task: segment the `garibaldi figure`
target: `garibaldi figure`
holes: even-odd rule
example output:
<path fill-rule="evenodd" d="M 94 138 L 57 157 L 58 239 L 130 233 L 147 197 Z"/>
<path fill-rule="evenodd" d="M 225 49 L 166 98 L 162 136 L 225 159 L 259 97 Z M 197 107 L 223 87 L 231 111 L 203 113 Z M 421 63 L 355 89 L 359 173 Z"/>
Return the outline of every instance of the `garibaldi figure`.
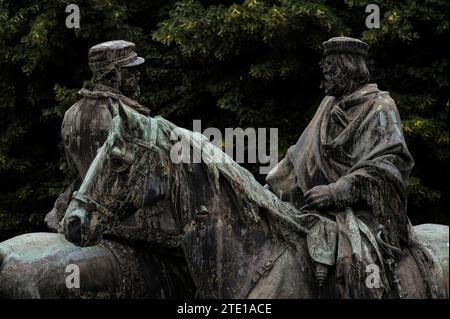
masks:
<path fill-rule="evenodd" d="M 336 242 L 330 242 L 332 256 L 321 256 L 321 251 L 315 251 L 317 264 L 323 267 L 335 265 L 337 295 L 343 298 L 380 298 L 384 296 L 398 296 L 402 294 L 396 271 L 396 263 L 403 250 L 409 249 L 419 264 L 423 277 L 427 280 L 428 259 L 424 251 L 414 239 L 411 225 L 406 214 L 407 196 L 406 189 L 409 175 L 414 163 L 406 145 L 396 104 L 388 92 L 380 90 L 376 84 L 369 83 L 369 72 L 365 62 L 369 46 L 360 40 L 346 37 L 335 37 L 323 43 L 325 62 L 324 72 L 326 97 L 322 101 L 313 118 L 295 145 L 290 147 L 285 157 L 266 177 L 267 187 L 283 200 L 290 202 L 303 211 L 317 213 L 337 221 Z M 380 270 L 380 289 L 370 289 L 366 285 L 366 265 L 377 265 Z M 429 295 L 433 295 L 432 285 L 428 285 Z"/>

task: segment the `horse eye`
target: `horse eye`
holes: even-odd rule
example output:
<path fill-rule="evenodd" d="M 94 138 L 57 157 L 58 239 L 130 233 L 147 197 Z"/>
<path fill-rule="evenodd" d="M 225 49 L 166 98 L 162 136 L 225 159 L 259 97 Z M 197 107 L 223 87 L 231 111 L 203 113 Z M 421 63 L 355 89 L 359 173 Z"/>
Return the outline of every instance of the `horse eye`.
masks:
<path fill-rule="evenodd" d="M 110 160 L 113 170 L 118 171 L 122 171 L 126 169 L 127 168 L 127 164 L 121 159 L 117 157 L 111 157 L 111 160 Z"/>

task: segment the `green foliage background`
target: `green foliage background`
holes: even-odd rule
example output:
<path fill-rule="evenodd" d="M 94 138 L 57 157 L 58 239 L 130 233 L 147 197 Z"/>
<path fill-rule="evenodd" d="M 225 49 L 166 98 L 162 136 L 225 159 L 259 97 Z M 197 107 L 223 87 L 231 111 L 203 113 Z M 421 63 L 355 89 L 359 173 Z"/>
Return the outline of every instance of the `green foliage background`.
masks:
<path fill-rule="evenodd" d="M 81 11 L 81 29 L 67 29 L 65 7 L 73 1 L 57 0 L 0 0 L 0 240 L 28 231 L 45 230 L 43 218 L 52 207 L 56 196 L 69 183 L 70 177 L 60 143 L 59 129 L 64 112 L 78 99 L 76 90 L 89 84 L 90 74 L 87 64 L 87 51 L 93 44 L 114 39 L 123 39 L 135 42 L 139 53 L 147 59 L 142 75 L 142 103 L 151 108 L 153 114 L 160 114 L 181 126 L 191 128 L 192 119 L 201 119 L 203 127 L 279 127 L 280 159 L 289 146 L 296 142 L 323 97 L 321 86 L 321 43 L 333 36 L 344 35 L 362 38 L 372 46 L 369 62 L 373 80 L 382 89 L 390 91 L 396 100 L 403 119 L 403 127 L 411 153 L 416 161 L 409 187 L 409 213 L 413 223 L 436 222 L 448 224 L 448 106 L 448 0 L 377 1 L 382 15 L 381 28 L 368 30 L 365 26 L 365 6 L 373 1 L 332 0 L 322 1 L 284 0 L 259 0 L 231 1 L 221 0 L 147 1 L 139 0 L 77 1 Z M 247 166 L 257 175 L 257 166 Z"/>

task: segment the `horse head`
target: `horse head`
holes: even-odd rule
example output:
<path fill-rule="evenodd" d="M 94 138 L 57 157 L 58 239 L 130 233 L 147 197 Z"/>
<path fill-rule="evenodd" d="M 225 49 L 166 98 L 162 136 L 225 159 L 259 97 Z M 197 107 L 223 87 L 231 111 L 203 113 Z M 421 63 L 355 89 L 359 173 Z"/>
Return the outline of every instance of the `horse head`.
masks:
<path fill-rule="evenodd" d="M 138 210 L 147 208 L 168 197 L 171 164 L 165 152 L 162 152 L 157 142 L 158 128 L 157 120 L 129 111 L 119 99 L 118 112 L 110 103 L 108 107 L 113 118 L 107 139 L 102 147 L 98 151 L 78 191 L 75 192 L 64 218 L 64 226 L 66 238 L 70 241 L 81 246 L 89 246 L 97 244 L 101 239 L 103 234 Z"/>

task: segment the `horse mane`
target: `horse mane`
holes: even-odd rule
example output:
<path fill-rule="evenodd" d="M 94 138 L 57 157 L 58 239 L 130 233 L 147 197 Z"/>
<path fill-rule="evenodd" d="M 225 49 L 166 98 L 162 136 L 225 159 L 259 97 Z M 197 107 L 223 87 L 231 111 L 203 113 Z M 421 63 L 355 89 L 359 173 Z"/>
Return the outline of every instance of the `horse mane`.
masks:
<path fill-rule="evenodd" d="M 259 223 L 261 219 L 261 213 L 265 214 L 272 221 L 271 226 L 277 233 L 286 239 L 290 239 L 294 235 L 295 238 L 308 232 L 305 226 L 306 219 L 294 206 L 286 202 L 281 201 L 276 195 L 262 186 L 247 169 L 241 166 L 221 150 L 215 146 L 202 134 L 178 127 L 169 121 L 161 117 L 154 117 L 158 124 L 158 131 L 164 134 L 162 136 L 158 135 L 158 145 L 168 153 L 175 142 L 170 140 L 170 135 L 173 130 L 177 128 L 177 135 L 190 143 L 191 151 L 196 152 L 202 155 L 201 163 L 205 170 L 211 185 L 217 194 L 220 192 L 220 188 L 221 178 L 223 178 L 231 185 L 232 194 L 238 206 L 238 212 L 239 216 L 244 223 L 250 227 Z M 185 168 L 177 169 L 176 178 L 181 185 L 177 192 L 189 193 L 188 176 L 189 172 Z M 179 205 L 189 205 L 195 201 L 189 199 L 188 203 L 179 203 Z M 187 194 L 183 199 L 190 198 L 191 194 Z M 179 167 L 184 165 L 176 165 Z"/>

